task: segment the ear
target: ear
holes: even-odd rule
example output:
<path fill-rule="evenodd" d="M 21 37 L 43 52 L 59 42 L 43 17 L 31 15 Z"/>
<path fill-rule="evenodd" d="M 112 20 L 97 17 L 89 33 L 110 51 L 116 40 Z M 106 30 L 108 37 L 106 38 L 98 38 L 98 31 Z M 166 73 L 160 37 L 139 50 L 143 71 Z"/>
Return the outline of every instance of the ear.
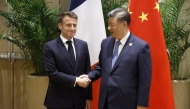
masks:
<path fill-rule="evenodd" d="M 62 27 L 62 24 L 60 23 L 58 23 L 58 27 L 61 31 Z"/>
<path fill-rule="evenodd" d="M 123 24 L 123 26 L 127 26 L 128 28 L 128 25 L 126 21 L 124 21 Z"/>

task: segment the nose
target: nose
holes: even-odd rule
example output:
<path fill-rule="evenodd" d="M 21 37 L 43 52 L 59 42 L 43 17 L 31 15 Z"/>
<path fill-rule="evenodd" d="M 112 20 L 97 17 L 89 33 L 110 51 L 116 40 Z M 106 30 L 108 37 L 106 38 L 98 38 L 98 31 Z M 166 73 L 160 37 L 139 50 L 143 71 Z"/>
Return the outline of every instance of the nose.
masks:
<path fill-rule="evenodd" d="M 74 30 L 77 28 L 73 25 L 71 25 L 71 29 Z"/>

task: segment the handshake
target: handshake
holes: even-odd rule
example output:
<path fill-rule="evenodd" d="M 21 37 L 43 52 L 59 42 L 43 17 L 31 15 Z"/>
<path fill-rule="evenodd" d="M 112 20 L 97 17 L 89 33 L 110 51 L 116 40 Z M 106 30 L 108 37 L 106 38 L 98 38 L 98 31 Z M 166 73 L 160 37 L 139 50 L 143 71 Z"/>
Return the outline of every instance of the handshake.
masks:
<path fill-rule="evenodd" d="M 88 86 L 91 81 L 88 76 L 89 75 L 82 74 L 84 75 L 80 75 L 80 76 L 76 78 L 76 82 L 78 86 L 85 88 Z"/>

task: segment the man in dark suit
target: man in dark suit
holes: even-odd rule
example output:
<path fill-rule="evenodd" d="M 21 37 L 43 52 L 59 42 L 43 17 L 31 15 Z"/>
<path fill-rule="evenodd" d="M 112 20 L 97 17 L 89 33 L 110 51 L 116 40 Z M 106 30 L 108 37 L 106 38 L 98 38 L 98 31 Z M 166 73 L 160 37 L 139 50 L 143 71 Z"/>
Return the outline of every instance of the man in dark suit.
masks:
<path fill-rule="evenodd" d="M 61 33 L 59 37 L 55 39 L 44 44 L 43 54 L 44 58 L 44 65 L 49 77 L 49 84 L 44 104 L 49 109 L 90 109 L 91 102 L 92 96 L 92 88 L 90 84 L 86 89 L 79 86 L 86 86 L 88 85 L 90 80 L 86 78 L 81 79 L 81 78 L 77 77 L 83 74 L 87 74 L 90 70 L 90 61 L 88 48 L 86 42 L 76 38 L 74 38 L 75 32 L 76 34 L 77 19 L 77 15 L 73 12 L 66 12 L 61 14 L 59 19 L 58 20 L 58 28 L 60 29 Z"/>
<path fill-rule="evenodd" d="M 148 106 L 151 78 L 151 74 L 152 70 L 151 65 L 151 59 L 149 45 L 144 41 L 131 33 L 128 28 L 130 24 L 130 16 L 129 12 L 125 9 L 121 8 L 116 8 L 108 13 L 109 20 L 108 23 L 108 29 L 111 33 L 111 36 L 103 40 L 101 46 L 101 50 L 99 56 L 99 64 L 95 68 L 95 69 L 86 75 L 82 75 L 81 78 L 90 78 L 92 82 L 96 80 L 101 77 L 100 89 L 99 102 L 99 109 L 144 109 Z"/>

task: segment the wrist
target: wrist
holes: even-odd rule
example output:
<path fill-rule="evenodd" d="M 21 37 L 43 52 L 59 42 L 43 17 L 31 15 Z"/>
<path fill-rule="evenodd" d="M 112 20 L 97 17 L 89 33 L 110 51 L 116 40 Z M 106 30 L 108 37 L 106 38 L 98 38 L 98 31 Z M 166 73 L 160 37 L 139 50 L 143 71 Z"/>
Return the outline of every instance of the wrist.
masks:
<path fill-rule="evenodd" d="M 76 83 L 78 84 L 80 80 L 80 78 L 78 77 L 76 77 Z"/>

